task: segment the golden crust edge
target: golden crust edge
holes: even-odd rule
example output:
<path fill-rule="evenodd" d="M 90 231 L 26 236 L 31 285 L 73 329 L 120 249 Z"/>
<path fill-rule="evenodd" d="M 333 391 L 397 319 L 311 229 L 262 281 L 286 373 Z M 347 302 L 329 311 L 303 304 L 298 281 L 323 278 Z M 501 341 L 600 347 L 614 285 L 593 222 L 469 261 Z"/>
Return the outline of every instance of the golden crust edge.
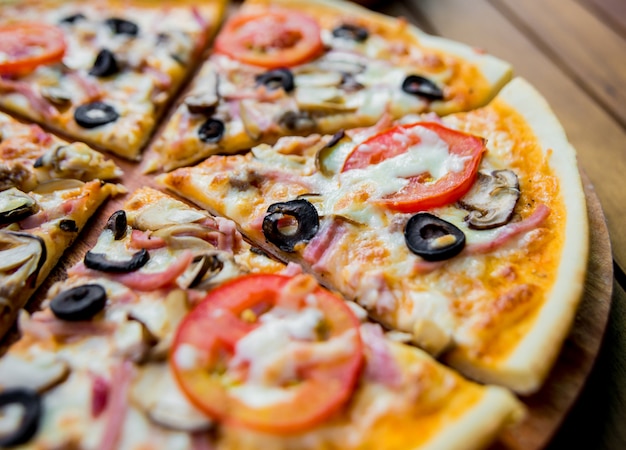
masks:
<path fill-rule="evenodd" d="M 511 81 L 498 95 L 498 99 L 512 107 L 522 116 L 533 132 L 544 154 L 550 152 L 548 162 L 559 181 L 560 191 L 567 215 L 563 248 L 554 284 L 529 331 L 517 345 L 508 358 L 496 367 L 479 367 L 457 354 L 447 360 L 450 365 L 465 374 L 480 381 L 506 386 L 520 394 L 530 394 L 539 390 L 556 360 L 574 321 L 575 315 L 583 293 L 589 249 L 589 232 L 586 202 L 577 162 L 576 151 L 569 142 L 562 126 L 545 99 L 528 81 L 518 77 Z"/>

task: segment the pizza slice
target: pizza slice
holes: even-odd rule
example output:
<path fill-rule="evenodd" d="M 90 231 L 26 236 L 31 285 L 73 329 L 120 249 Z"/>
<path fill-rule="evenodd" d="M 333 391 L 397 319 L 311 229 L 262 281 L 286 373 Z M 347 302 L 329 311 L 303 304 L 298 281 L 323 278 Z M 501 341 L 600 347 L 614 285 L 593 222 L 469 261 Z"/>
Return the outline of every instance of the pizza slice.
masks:
<path fill-rule="evenodd" d="M 170 100 L 191 72 L 208 39 L 216 30 L 225 8 L 226 0 L 209 0 L 201 2 L 182 1 L 104 0 L 91 2 L 54 0 L 27 0 L 29 1 L 2 3 L 0 10 L 0 106 L 70 137 L 115 153 L 127 159 L 137 159 Z"/>
<path fill-rule="evenodd" d="M 325 284 L 365 307 L 373 319 L 394 330 L 410 333 L 414 343 L 478 380 L 507 386 L 521 393 L 534 392 L 541 386 L 573 321 L 584 283 L 588 246 L 586 209 L 575 153 L 543 98 L 525 81 L 516 78 L 487 107 L 438 119 L 430 115 L 408 116 L 390 128 L 372 127 L 339 132 L 333 136 L 292 137 L 280 139 L 275 146 L 259 145 L 246 155 L 214 156 L 194 167 L 181 168 L 156 179 L 165 187 L 215 213 L 234 220 L 251 241 L 285 261 L 296 261 Z"/>
<path fill-rule="evenodd" d="M 365 322 L 365 311 L 320 287 L 311 276 L 299 274 L 296 265 L 285 266 L 262 255 L 244 242 L 231 221 L 217 219 L 150 188 L 137 191 L 109 220 L 95 247 L 50 291 L 41 311 L 20 316 L 21 339 L 0 359 L 0 407 L 24 407 L 23 415 L 10 414 L 5 434 L 0 431 L 0 445 L 22 445 L 29 448 L 175 449 L 362 449 L 371 448 L 404 449 L 485 448 L 506 425 L 518 419 L 523 410 L 513 395 L 503 388 L 482 386 L 468 381 L 419 350 L 391 339 L 379 325 Z"/>
<path fill-rule="evenodd" d="M 21 123 L 0 112 L 0 338 L 4 335 L 13 324 L 18 312 L 43 281 L 65 251 L 73 242 L 91 216 L 108 197 L 123 192 L 124 188 L 102 181 L 119 178 L 122 172 L 114 163 L 82 143 L 69 143 L 43 131 L 38 125 Z"/>
<path fill-rule="evenodd" d="M 194 163 L 215 153 L 233 153 L 261 143 L 274 143 L 279 137 L 287 135 L 332 134 L 340 129 L 373 125 L 383 117 L 397 118 L 409 113 L 432 111 L 441 114 L 472 109 L 487 103 L 512 75 L 508 64 L 473 48 L 426 34 L 401 19 L 386 17 L 348 2 L 317 0 L 248 0 L 224 26 L 216 39 L 213 53 L 205 63 L 171 119 L 154 144 L 145 167 L 146 171 L 169 170 Z"/>

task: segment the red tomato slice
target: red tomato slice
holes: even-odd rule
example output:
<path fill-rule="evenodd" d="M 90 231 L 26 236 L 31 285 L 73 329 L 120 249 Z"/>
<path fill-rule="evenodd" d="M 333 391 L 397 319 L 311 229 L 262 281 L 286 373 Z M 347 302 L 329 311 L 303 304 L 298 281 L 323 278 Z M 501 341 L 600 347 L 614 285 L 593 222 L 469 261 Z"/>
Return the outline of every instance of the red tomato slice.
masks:
<path fill-rule="evenodd" d="M 281 294 L 292 278 L 280 275 L 256 274 L 238 278 L 215 289 L 183 320 L 177 332 L 170 357 L 170 363 L 176 379 L 191 402 L 211 417 L 229 424 L 272 433 L 291 433 L 305 430 L 323 421 L 341 408 L 348 400 L 355 386 L 363 360 L 362 344 L 359 332 L 359 322 L 345 302 L 335 295 L 318 286 L 311 292 L 315 298 L 313 305 L 304 293 L 299 301 L 294 301 L 293 295 L 286 296 Z M 275 329 L 276 314 L 293 314 L 292 318 L 301 314 L 303 309 L 312 307 L 320 311 L 323 317 L 316 328 L 318 337 L 312 341 L 291 336 L 288 341 L 298 347 L 297 353 L 285 354 L 287 364 L 271 368 L 268 373 L 277 383 L 259 385 L 259 380 L 252 380 L 250 373 L 252 365 L 261 355 L 255 354 L 252 361 L 239 358 L 238 363 L 233 365 L 237 354 L 237 343 L 249 333 L 255 331 L 264 333 Z M 234 391 L 252 386 L 261 392 L 279 393 L 280 399 L 258 404 Z M 319 345 L 338 345 L 339 352 L 325 352 L 323 357 L 312 359 L 306 355 L 314 354 Z M 281 378 L 284 367 L 291 367 L 292 377 L 286 381 Z M 180 356 L 190 348 L 195 356 L 190 363 Z M 270 319 L 258 320 L 269 311 L 274 313 Z M 278 355 L 282 355 L 284 347 L 280 347 Z M 250 336 L 258 341 L 258 334 Z"/>
<path fill-rule="evenodd" d="M 299 12 L 284 10 L 274 10 L 261 14 L 235 16 L 225 25 L 215 42 L 215 51 L 229 56 L 242 62 L 271 69 L 293 66 L 307 61 L 315 57 L 323 50 L 323 46 L 320 35 L 320 27 L 314 18 Z"/>
<path fill-rule="evenodd" d="M 63 31 L 57 27 L 42 23 L 26 22 L 7 25 L 0 27 L 0 52 L 3 56 L 0 60 L 0 74 L 24 74 L 32 71 L 41 65 L 54 63 L 62 60 L 66 47 Z"/>
<path fill-rule="evenodd" d="M 433 181 L 428 173 L 409 178 L 409 184 L 396 193 L 383 198 L 380 202 L 390 208 L 401 212 L 410 213 L 427 210 L 453 203 L 463 196 L 470 188 L 475 180 L 479 164 L 485 149 L 485 143 L 482 138 L 447 128 L 437 123 L 424 122 L 397 126 L 370 138 L 356 147 L 345 161 L 342 172 L 354 169 L 361 169 L 407 152 L 410 147 L 420 142 L 419 136 L 409 133 L 403 133 L 404 139 L 394 139 L 394 134 L 417 127 L 421 127 L 435 132 L 449 147 L 449 153 L 467 158 L 461 171 L 451 171 L 439 179 Z"/>

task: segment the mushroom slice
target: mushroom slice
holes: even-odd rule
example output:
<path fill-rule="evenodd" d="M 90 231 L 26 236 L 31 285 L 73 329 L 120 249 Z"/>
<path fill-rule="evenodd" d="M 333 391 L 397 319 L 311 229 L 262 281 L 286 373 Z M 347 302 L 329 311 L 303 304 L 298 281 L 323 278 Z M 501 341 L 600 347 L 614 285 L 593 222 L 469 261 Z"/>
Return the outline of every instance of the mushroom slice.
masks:
<path fill-rule="evenodd" d="M 78 189 L 83 187 L 85 183 L 79 180 L 75 179 L 53 179 L 53 180 L 45 182 L 37 186 L 32 192 L 41 195 L 52 194 L 56 193 L 60 191 Z"/>
<path fill-rule="evenodd" d="M 85 181 L 89 181 L 95 179 L 100 179 L 107 180 L 121 177 L 122 172 L 115 164 L 112 160 L 106 160 L 102 154 L 91 149 L 85 143 L 76 143 L 62 145 L 50 150 L 36 160 L 34 167 L 37 169 L 36 174 L 40 183 L 59 178 L 67 179 L 70 178 Z"/>
<path fill-rule="evenodd" d="M 299 87 L 326 87 L 339 86 L 342 82 L 342 76 L 340 72 L 312 72 L 295 75 L 295 85 Z"/>
<path fill-rule="evenodd" d="M 461 206 L 470 213 L 464 218 L 470 228 L 480 230 L 491 229 L 504 225 L 511 220 L 515 207 L 520 195 L 519 181 L 515 173 L 510 170 L 494 170 L 490 174 L 479 172 L 476 181 L 468 193 L 458 201 Z"/>
<path fill-rule="evenodd" d="M 31 235 L 26 233 L 7 231 L 2 231 L 0 234 L 0 276 L 2 276 L 2 284 L 0 287 L 0 295 L 7 295 L 10 297 L 18 290 L 22 288 L 26 283 L 30 283 L 30 287 L 34 287 L 40 270 L 46 261 L 47 255 L 45 243 L 39 236 Z"/>
<path fill-rule="evenodd" d="M 304 86 L 298 88 L 295 95 L 295 100 L 299 108 L 303 111 L 317 111 L 325 113 L 353 111 L 357 109 L 356 106 L 348 106 L 344 102 L 341 90 L 335 87 L 320 87 Z"/>
<path fill-rule="evenodd" d="M 59 86 L 50 86 L 46 87 L 41 87 L 40 93 L 43 97 L 54 105 L 58 107 L 63 109 L 67 108 L 71 105 L 72 101 L 72 94 L 68 90 L 63 87 Z"/>
<path fill-rule="evenodd" d="M 133 227 L 144 231 L 149 230 L 158 230 L 175 225 L 188 224 L 199 221 L 209 216 L 208 213 L 193 209 L 174 199 L 168 199 L 144 206 L 138 211 L 127 211 L 127 215 L 129 223 L 133 223 Z"/>
<path fill-rule="evenodd" d="M 212 421 L 189 402 L 176 383 L 166 363 L 160 364 L 150 364 L 143 366 L 135 378 L 130 393 L 130 400 L 139 409 L 144 412 L 150 421 L 165 428 L 189 432 L 207 431 L 212 425 Z"/>
<path fill-rule="evenodd" d="M 23 219 L 35 213 L 38 208 L 36 201 L 30 196 L 16 188 L 11 188 L 0 192 L 0 224 L 5 224 L 15 222 Z"/>
<path fill-rule="evenodd" d="M 217 284 L 220 284 L 242 274 L 244 272 L 241 267 L 237 264 L 232 255 L 226 252 L 218 251 L 208 252 L 195 257 L 191 266 L 179 279 L 179 284 L 188 288 L 207 290 Z"/>
<path fill-rule="evenodd" d="M 190 113 L 197 114 L 210 114 L 214 112 L 219 102 L 218 87 L 219 80 L 218 75 L 212 71 L 203 77 L 203 81 L 200 87 L 192 92 L 185 98 L 184 102 Z"/>
<path fill-rule="evenodd" d="M 51 354 L 41 354 L 32 360 L 28 360 L 10 353 L 9 353 L 0 358 L 0 390 L 4 390 L 14 388 L 28 388 L 41 393 L 48 390 L 64 381 L 70 373 L 69 365 L 64 361 Z"/>

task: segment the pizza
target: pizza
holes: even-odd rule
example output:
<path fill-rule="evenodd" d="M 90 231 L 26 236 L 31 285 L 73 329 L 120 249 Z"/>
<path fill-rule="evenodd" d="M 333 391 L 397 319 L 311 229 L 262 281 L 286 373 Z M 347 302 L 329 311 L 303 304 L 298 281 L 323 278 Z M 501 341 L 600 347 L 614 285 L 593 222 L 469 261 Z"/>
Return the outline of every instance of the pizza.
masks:
<path fill-rule="evenodd" d="M 344 449 L 386 448 L 391 449 L 483 447 L 507 424 L 519 418 L 522 410 L 514 396 L 504 388 L 471 383 L 418 349 L 401 342 L 367 319 L 363 310 L 319 286 L 314 278 L 264 256 L 244 242 L 232 222 L 211 216 L 155 190 L 144 188 L 136 192 L 110 217 L 95 246 L 68 273 L 68 279 L 53 286 L 40 311 L 19 317 L 23 337 L 0 361 L 0 405 L 22 406 L 25 411 L 14 430 L 0 440 L 0 444 L 20 448 L 100 448 L 104 449 L 191 448 L 242 449 L 246 448 L 299 449 L 339 448 Z"/>
<path fill-rule="evenodd" d="M 116 165 L 83 143 L 68 143 L 42 130 L 38 125 L 21 123 L 0 112 L 0 338 L 11 328 L 19 311 L 47 276 L 65 251 L 77 237 L 89 218 L 108 197 L 123 192 L 123 188 L 103 181 L 121 178 L 122 172 Z"/>
<path fill-rule="evenodd" d="M 347 2 L 319 0 L 251 0 L 246 2 L 222 28 L 215 41 L 213 51 L 155 143 L 144 166 L 146 171 L 169 170 L 194 163 L 216 153 L 235 153 L 261 143 L 274 143 L 280 136 L 307 135 L 315 133 L 332 134 L 344 128 L 371 126 L 383 118 L 396 119 L 410 113 L 430 111 L 441 114 L 472 109 L 484 104 L 510 79 L 511 70 L 508 64 L 476 49 L 423 33 L 403 20 L 386 17 Z"/>
<path fill-rule="evenodd" d="M 188 1 L 157 1 L 153 2 L 112 0 L 91 2 L 55 0 L 51 1 L 29 0 L 17 2 L 3 2 L 0 9 L 0 106 L 6 110 L 37 122 L 63 134 L 117 154 L 128 159 L 137 159 L 170 100 L 193 69 L 211 34 L 215 31 L 223 13 L 226 1 L 217 0 L 197 3 Z"/>
<path fill-rule="evenodd" d="M 249 0 L 229 8 L 229 19 L 217 30 L 227 9 L 227 1 L 61 0 L 0 1 L 0 109 L 0 159 L 0 339 L 17 319 L 17 328 L 0 347 L 0 446 L 42 450 L 64 448 L 144 450 L 151 449 L 426 449 L 487 448 L 526 414 L 522 398 L 541 389 L 573 322 L 584 284 L 589 244 L 585 200 L 574 151 L 548 104 L 526 80 L 512 77 L 511 65 L 478 49 L 423 33 L 402 19 L 386 17 L 341 0 Z M 67 251 L 107 197 L 128 194 L 109 203 L 81 244 Z M 60 277 L 39 288 L 60 259 Z M 89 146 L 117 154 L 109 160 Z M 38 304 L 22 309 L 31 296 Z"/>
<path fill-rule="evenodd" d="M 195 167 L 181 168 L 157 178 L 161 185 L 217 214 L 234 220 L 245 236 L 282 260 L 298 262 L 325 284 L 367 308 L 369 315 L 389 328 L 411 334 L 412 342 L 475 379 L 503 385 L 521 393 L 532 393 L 541 386 L 572 323 L 583 285 L 587 258 L 588 235 L 585 202 L 574 153 L 542 97 L 523 79 L 514 79 L 489 105 L 466 113 L 453 114 L 434 120 L 431 115 L 408 116 L 384 131 L 379 126 L 342 131 L 332 136 L 286 137 L 273 146 L 259 145 L 244 155 L 212 156 Z"/>

